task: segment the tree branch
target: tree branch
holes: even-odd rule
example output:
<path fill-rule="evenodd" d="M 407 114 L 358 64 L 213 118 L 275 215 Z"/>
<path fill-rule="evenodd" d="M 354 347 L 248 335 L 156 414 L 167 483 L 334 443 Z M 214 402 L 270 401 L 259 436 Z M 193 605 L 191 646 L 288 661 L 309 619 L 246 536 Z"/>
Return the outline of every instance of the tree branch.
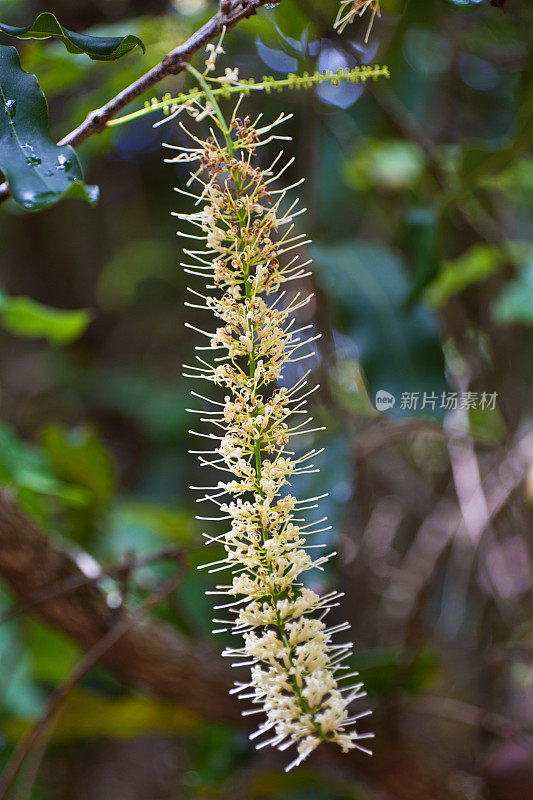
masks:
<path fill-rule="evenodd" d="M 0 574 L 22 598 L 32 597 L 51 585 L 66 581 L 79 582 L 78 590 L 48 598 L 35 608 L 45 620 L 71 638 L 85 651 L 90 650 L 112 629 L 118 619 L 134 613 L 124 609 L 113 610 L 108 606 L 104 594 L 96 584 L 84 582 L 86 577 L 73 556 L 59 548 L 28 519 L 22 514 L 9 494 L 3 489 L 0 493 Z M 240 722 L 240 712 L 235 700 L 225 695 L 231 687 L 232 676 L 221 658 L 209 647 L 200 643 L 191 644 L 170 626 L 153 620 L 144 620 L 127 631 L 118 642 L 103 655 L 102 663 L 126 683 L 169 697 L 203 715 L 214 716 L 229 723 Z"/>
<path fill-rule="evenodd" d="M 124 108 L 167 76 L 180 74 L 195 53 L 222 33 L 223 29 L 229 30 L 243 20 L 255 14 L 260 7 L 266 4 L 269 0 L 221 0 L 218 12 L 185 42 L 177 47 L 164 57 L 161 62 L 123 90 L 102 107 L 91 112 L 79 126 L 62 138 L 58 144 L 76 147 L 92 136 L 103 132 L 108 121 L 113 118 Z M 10 194 L 8 184 L 5 182 L 0 185 L 0 204 L 9 198 Z"/>
<path fill-rule="evenodd" d="M 128 554 L 123 562 L 107 567 L 96 574 L 87 575 L 83 573 L 71 575 L 66 579 L 48 585 L 34 594 L 26 597 L 0 614 L 0 625 L 44 602 L 65 593 L 73 592 L 83 586 L 99 582 L 105 577 L 114 577 L 123 580 L 127 580 L 140 568 L 161 561 L 170 561 L 183 562 L 185 554 L 182 548 L 167 548 L 138 558 L 134 553 Z"/>
<path fill-rule="evenodd" d="M 205 644 L 188 640 L 167 624 L 149 618 L 132 620 L 136 612 L 125 609 L 110 609 L 102 592 L 94 582 L 88 583 L 74 556 L 59 548 L 24 515 L 6 490 L 0 490 L 0 575 L 23 598 L 46 597 L 34 610 L 53 626 L 71 638 L 87 653 L 96 648 L 101 663 L 128 685 L 146 689 L 180 704 L 206 717 L 227 724 L 243 726 L 246 722 L 236 699 L 227 695 L 235 676 L 221 657 Z M 419 750 L 401 729 L 401 717 L 395 709 L 383 708 L 373 715 L 372 727 L 376 732 L 374 756 L 370 758 L 353 754 L 346 756 L 332 748 L 325 748 L 317 758 L 338 759 L 339 768 L 351 770 L 372 781 L 387 797 L 397 800 L 458 800 L 457 795 L 447 785 L 445 779 L 431 763 L 426 753 Z M 53 595 L 46 594 L 46 587 L 66 584 L 77 584 L 77 589 Z M 105 636 L 107 643 L 120 622 L 121 637 L 104 652 L 98 649 Z"/>
<path fill-rule="evenodd" d="M 107 651 L 123 636 L 175 590 L 181 578 L 181 570 L 143 603 L 142 607 L 133 614 L 125 615 L 82 657 L 64 684 L 58 687 L 51 696 L 44 712 L 18 744 L 0 779 L 0 800 L 5 800 L 10 789 L 25 760 L 38 745 L 41 739 L 55 724 L 69 695 L 100 660 Z"/>

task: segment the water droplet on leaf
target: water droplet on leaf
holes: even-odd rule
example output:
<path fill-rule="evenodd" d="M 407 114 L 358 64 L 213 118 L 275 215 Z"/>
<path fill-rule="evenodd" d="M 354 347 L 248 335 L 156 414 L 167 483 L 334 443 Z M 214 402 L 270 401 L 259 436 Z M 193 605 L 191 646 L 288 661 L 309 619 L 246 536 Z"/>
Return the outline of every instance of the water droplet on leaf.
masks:
<path fill-rule="evenodd" d="M 36 166 L 41 164 L 41 158 L 35 154 L 33 146 L 27 142 L 25 144 L 21 145 L 21 147 L 26 157 L 26 163 L 31 166 Z"/>
<path fill-rule="evenodd" d="M 67 171 L 71 169 L 72 167 L 72 161 L 65 156 L 63 155 L 59 155 L 58 158 L 58 162 L 59 166 L 56 168 L 59 170 Z"/>
<path fill-rule="evenodd" d="M 9 99 L 5 101 L 5 111 L 12 125 L 14 118 L 16 114 L 16 109 L 17 101 L 14 99 Z"/>

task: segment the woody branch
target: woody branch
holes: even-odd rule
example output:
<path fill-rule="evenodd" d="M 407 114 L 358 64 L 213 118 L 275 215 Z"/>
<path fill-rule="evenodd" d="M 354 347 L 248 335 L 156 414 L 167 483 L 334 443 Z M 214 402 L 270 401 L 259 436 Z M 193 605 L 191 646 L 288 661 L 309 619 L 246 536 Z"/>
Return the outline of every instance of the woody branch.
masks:
<path fill-rule="evenodd" d="M 224 28 L 228 31 L 241 21 L 255 14 L 259 8 L 266 4 L 269 0 L 220 0 L 218 12 L 186 41 L 171 51 L 156 65 L 146 73 L 120 92 L 103 106 L 89 113 L 85 120 L 77 127 L 60 140 L 58 144 L 76 147 L 92 136 L 103 132 L 108 121 L 114 118 L 120 111 L 161 81 L 171 75 L 177 75 L 182 72 L 195 53 L 221 34 Z M 0 185 L 0 204 L 10 197 L 9 185 L 5 182 Z"/>

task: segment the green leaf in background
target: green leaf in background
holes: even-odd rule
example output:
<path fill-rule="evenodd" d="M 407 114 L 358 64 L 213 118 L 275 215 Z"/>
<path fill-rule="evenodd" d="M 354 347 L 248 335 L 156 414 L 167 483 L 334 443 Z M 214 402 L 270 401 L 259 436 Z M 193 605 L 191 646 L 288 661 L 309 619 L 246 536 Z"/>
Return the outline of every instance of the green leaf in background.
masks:
<path fill-rule="evenodd" d="M 423 649 L 415 653 L 409 654 L 395 649 L 384 650 L 360 651 L 357 655 L 357 668 L 369 694 L 378 697 L 393 693 L 401 692 L 405 694 L 418 694 L 429 688 L 435 680 L 438 674 L 439 663 L 435 653 L 427 649 Z"/>
<path fill-rule="evenodd" d="M 0 321 L 3 327 L 10 333 L 14 335 L 29 338 L 46 338 L 51 344 L 60 346 L 68 344 L 77 339 L 83 334 L 91 320 L 91 313 L 86 310 L 78 310 L 72 311 L 56 309 L 38 303 L 27 297 L 8 297 L 0 292 Z"/>
<path fill-rule="evenodd" d="M 250 759 L 253 752 L 246 734 L 221 725 L 208 724 L 200 728 L 193 740 L 191 770 L 188 774 L 187 783 L 193 786 L 198 790 L 202 787 L 206 789 L 211 785 L 217 785 L 231 778 L 242 764 Z"/>
<path fill-rule="evenodd" d="M 504 324 L 511 324 L 516 323 L 520 324 L 533 325 L 533 261 L 522 269 L 518 277 L 504 289 L 493 307 L 493 315 L 497 322 Z"/>
<path fill-rule="evenodd" d="M 166 443 L 181 441 L 189 423 L 188 415 L 185 409 L 189 400 L 189 394 L 182 385 L 169 385 L 162 382 L 155 382 L 151 376 L 145 376 L 132 370 L 125 370 L 116 368 L 111 371 L 97 372 L 91 376 L 92 391 L 97 393 L 103 406 L 115 410 L 133 420 L 152 436 Z"/>
<path fill-rule="evenodd" d="M 261 769 L 254 771 L 251 781 L 251 796 L 256 800 L 310 800 L 370 800 L 371 795 L 357 783 L 342 775 L 340 771 L 331 771 L 326 775 L 302 766 L 298 769 L 286 773 L 277 769 Z"/>
<path fill-rule="evenodd" d="M 438 277 L 429 286 L 426 293 L 426 299 L 436 308 L 442 307 L 450 297 L 460 292 L 468 286 L 483 280 L 498 270 L 504 264 L 504 257 L 500 250 L 492 245 L 479 244 L 472 247 L 456 259 L 444 262 Z"/>
<path fill-rule="evenodd" d="M 58 480 L 44 454 L 36 447 L 18 438 L 14 432 L 6 425 L 0 425 L 0 483 L 12 485 L 17 491 L 18 499 L 28 510 L 36 510 L 34 495 L 47 495 L 58 498 L 68 505 L 75 507 L 81 507 L 86 506 L 89 500 L 88 493 L 83 487 L 64 483 Z M 20 501 L 22 492 L 24 502 Z"/>
<path fill-rule="evenodd" d="M 343 174 L 345 181 L 349 186 L 358 190 L 363 190 L 372 187 L 387 191 L 403 190 L 412 186 L 421 177 L 424 167 L 424 155 L 421 149 L 414 143 L 395 139 L 383 140 L 364 140 L 358 143 L 352 154 L 348 157 L 344 165 Z"/>
<path fill-rule="evenodd" d="M 122 502 L 114 509 L 113 522 L 119 528 L 127 533 L 124 543 L 125 546 L 133 540 L 142 544 L 142 538 L 140 531 L 149 531 L 148 544 L 151 549 L 154 545 L 154 541 L 173 542 L 187 542 L 192 539 L 194 532 L 194 521 L 191 514 L 183 509 L 147 502 L 131 500 Z M 117 541 L 120 542 L 120 537 L 117 533 Z"/>
<path fill-rule="evenodd" d="M 529 150 L 533 142 L 533 129 L 530 118 L 530 110 L 524 103 L 524 119 L 518 124 L 516 132 L 512 138 L 496 147 L 491 144 L 476 141 L 466 145 L 461 149 L 459 162 L 456 167 L 454 178 L 457 182 L 453 189 L 445 195 L 445 200 L 443 207 L 452 208 L 463 198 L 468 195 L 479 186 L 492 186 L 495 178 L 503 173 L 516 162 L 517 157 L 523 152 Z"/>
<path fill-rule="evenodd" d="M 55 743 L 66 743 L 78 741 L 86 742 L 104 737 L 120 740 L 126 740 L 151 732 L 162 732 L 172 734 L 189 734 L 196 731 L 201 724 L 199 718 L 189 710 L 155 698 L 138 696 L 126 697 L 109 697 L 94 691 L 78 689 L 69 696 L 52 734 L 51 741 Z M 28 730 L 30 725 L 29 720 L 21 715 L 14 715 L 3 721 L 3 732 L 8 741 L 18 741 Z"/>
<path fill-rule="evenodd" d="M 44 683 L 56 686 L 61 684 L 65 680 L 80 658 L 80 651 L 66 636 L 47 625 L 31 618 L 24 627 L 23 631 L 31 663 L 31 668 L 34 679 L 40 683 Z"/>
<path fill-rule="evenodd" d="M 364 373 L 358 360 L 349 355 L 344 356 L 339 350 L 334 363 L 330 366 L 331 385 L 337 404 L 350 412 L 359 416 L 376 416 L 376 411 L 371 401 L 365 381 Z"/>
<path fill-rule="evenodd" d="M 314 262 L 316 270 L 329 295 L 338 304 L 341 325 L 354 342 L 357 357 L 365 372 L 372 397 L 379 389 L 393 393 L 396 400 L 392 413 L 407 413 L 399 407 L 402 392 L 425 392 L 438 394 L 447 388 L 444 376 L 444 362 L 437 319 L 428 308 L 420 304 L 405 314 L 402 303 L 409 289 L 401 259 L 396 251 L 378 244 L 354 240 L 338 244 L 317 246 L 314 250 Z"/>
<path fill-rule="evenodd" d="M 109 262 L 105 264 L 101 271 L 98 279 L 97 290 L 99 305 L 108 312 L 120 312 L 131 303 L 140 284 L 145 280 L 155 276 L 166 279 L 174 275 L 174 249 L 171 243 L 152 238 L 144 237 L 127 242 L 123 247 L 113 254 Z"/>
<path fill-rule="evenodd" d="M 12 619 L 0 625 L 0 663 L 2 667 L 2 679 L 0 687 L 0 705 L 4 719 L 10 715 L 28 717 L 33 717 L 43 712 L 46 696 L 41 687 L 36 685 L 33 679 L 31 660 L 30 654 L 24 646 L 24 638 L 19 620 Z M 0 612 L 6 612 L 12 605 L 15 596 L 7 592 L 0 584 Z"/>
<path fill-rule="evenodd" d="M 469 430 L 475 441 L 487 445 L 499 445 L 503 444 L 508 431 L 503 417 L 497 405 L 494 409 L 488 408 L 472 408 L 468 409 L 468 414 Z"/>
<path fill-rule="evenodd" d="M 114 493 L 115 488 L 114 467 L 111 455 L 95 430 L 88 427 L 80 427 L 72 430 L 53 424 L 45 427 L 40 436 L 40 443 L 56 474 L 62 479 L 83 487 L 91 493 L 97 506 L 106 503 Z"/>
<path fill-rule="evenodd" d="M 63 27 L 54 14 L 47 12 L 42 12 L 31 25 L 24 27 L 17 27 L 0 23 L 0 31 L 11 36 L 23 39 L 42 39 L 55 38 L 63 42 L 69 53 L 76 54 L 87 54 L 92 60 L 105 61 L 110 61 L 118 59 L 138 46 L 145 52 L 145 48 L 141 39 L 134 35 L 127 35 L 116 37 L 101 37 L 75 33 Z"/>
<path fill-rule="evenodd" d="M 437 275 L 439 267 L 439 232 L 440 216 L 436 208 L 430 206 L 422 207 L 410 209 L 406 225 L 406 237 L 414 271 L 414 277 L 407 297 L 404 304 L 404 310 L 409 311 L 412 306 L 420 297 L 423 290 L 433 279 Z"/>
<path fill-rule="evenodd" d="M 47 103 L 35 76 L 22 70 L 17 51 L 11 47 L 0 47 L 0 168 L 3 172 L 15 201 L 28 210 L 41 210 L 66 197 L 78 198 L 94 203 L 98 197 L 98 188 L 84 185 L 80 162 L 73 148 L 67 145 L 57 145 L 50 139 Z"/>
<path fill-rule="evenodd" d="M 191 543 L 196 532 L 193 512 L 186 508 L 161 504 L 140 499 L 125 499 L 117 498 L 108 511 L 105 538 L 105 558 L 117 561 L 127 557 L 128 552 L 134 550 L 137 555 L 141 556 L 170 545 Z M 152 581 L 154 574 L 165 575 L 166 564 L 157 563 L 137 570 L 137 576 Z M 208 613 L 205 619 L 209 619 Z"/>

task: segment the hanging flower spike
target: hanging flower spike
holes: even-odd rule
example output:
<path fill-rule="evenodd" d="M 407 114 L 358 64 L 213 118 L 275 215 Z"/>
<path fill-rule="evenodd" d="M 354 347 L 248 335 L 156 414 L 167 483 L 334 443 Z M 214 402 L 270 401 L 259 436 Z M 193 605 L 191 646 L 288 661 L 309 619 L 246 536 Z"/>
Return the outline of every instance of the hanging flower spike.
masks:
<path fill-rule="evenodd" d="M 266 718 L 250 738 L 266 737 L 256 746 L 275 745 L 282 751 L 295 744 L 298 754 L 286 769 L 296 766 L 323 741 L 338 743 L 344 752 L 354 748 L 370 753 L 360 742 L 373 734 L 356 732 L 355 722 L 370 711 L 351 716 L 347 707 L 365 693 L 346 663 L 351 654 L 352 643 L 333 643 L 333 636 L 349 627 L 347 623 L 327 627 L 326 616 L 342 595 L 335 591 L 321 596 L 301 583 L 303 573 L 323 566 L 333 554 L 314 558 L 306 539 L 325 530 L 324 519 L 306 524 L 301 513 L 316 506 L 317 497 L 299 500 L 288 492 L 292 476 L 317 471 L 310 462 L 318 453 L 314 449 L 298 458 L 288 447 L 291 438 L 312 431 L 307 413 L 307 373 L 290 389 L 278 385 L 284 366 L 313 356 L 302 351 L 312 340 L 301 336 L 311 325 L 296 329 L 294 314 L 311 300 L 299 292 L 291 298 L 280 287 L 309 274 L 293 251 L 304 243 L 305 235 L 295 233 L 296 203 L 283 210 L 288 189 L 273 188 L 294 158 L 280 168 L 281 151 L 267 169 L 254 165 L 257 149 L 276 139 L 289 139 L 274 130 L 291 116 L 281 114 L 273 124 L 264 126 L 236 116 L 240 99 L 228 125 L 204 76 L 189 68 L 203 86 L 207 100 L 203 112 L 215 123 L 207 140 L 191 134 L 191 148 L 170 146 L 181 152 L 170 162 L 189 162 L 195 165 L 188 186 L 197 186 L 197 195 L 178 188 L 179 193 L 196 199 L 197 211 L 174 215 L 193 226 L 196 233 L 179 232 L 195 241 L 195 249 L 184 250 L 191 262 L 183 265 L 187 273 L 198 277 L 213 295 L 189 288 L 196 301 L 187 305 L 211 312 L 221 322 L 214 332 L 187 325 L 208 340 L 196 350 L 214 352 L 212 362 L 197 354 L 198 366 L 185 367 L 185 376 L 212 382 L 227 389 L 223 404 L 194 391 L 212 410 L 192 409 L 214 432 L 190 432 L 209 441 L 213 449 L 196 451 L 201 465 L 226 474 L 210 487 L 190 487 L 203 493 L 197 502 L 212 501 L 218 508 L 219 516 L 198 518 L 224 520 L 227 529 L 217 537 L 204 534 L 208 544 L 224 545 L 225 559 L 205 565 L 212 572 L 232 570 L 232 581 L 208 593 L 228 597 L 214 608 L 225 616 L 214 620 L 217 632 L 229 631 L 244 638 L 243 645 L 225 649 L 223 655 L 231 658 L 234 666 L 251 666 L 250 682 L 237 683 L 233 692 L 256 707 L 242 714 L 266 713 Z"/>
<path fill-rule="evenodd" d="M 371 17 L 365 37 L 365 43 L 367 43 L 376 16 L 381 17 L 379 0 L 341 0 L 334 27 L 340 35 L 346 26 L 354 21 L 356 16 L 362 17 L 367 9 L 372 9 Z"/>

